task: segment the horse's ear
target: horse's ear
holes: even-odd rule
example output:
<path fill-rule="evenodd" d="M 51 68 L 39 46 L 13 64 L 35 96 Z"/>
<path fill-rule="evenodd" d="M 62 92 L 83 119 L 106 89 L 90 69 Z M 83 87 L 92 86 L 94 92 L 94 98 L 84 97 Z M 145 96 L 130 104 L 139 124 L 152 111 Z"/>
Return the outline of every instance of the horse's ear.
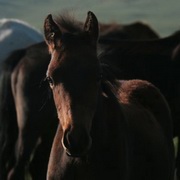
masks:
<path fill-rule="evenodd" d="M 45 40 L 48 46 L 49 46 L 49 50 L 50 52 L 57 47 L 58 43 L 58 42 L 60 39 L 61 37 L 61 33 L 62 35 L 61 31 L 58 26 L 54 21 L 51 14 L 49 14 L 46 18 L 44 22 L 44 32 Z"/>
<path fill-rule="evenodd" d="M 93 12 L 89 11 L 87 14 L 87 16 L 84 26 L 84 31 L 88 33 L 90 36 L 92 40 L 92 42 L 96 44 L 99 36 L 99 26 L 98 21 L 96 17 Z"/>

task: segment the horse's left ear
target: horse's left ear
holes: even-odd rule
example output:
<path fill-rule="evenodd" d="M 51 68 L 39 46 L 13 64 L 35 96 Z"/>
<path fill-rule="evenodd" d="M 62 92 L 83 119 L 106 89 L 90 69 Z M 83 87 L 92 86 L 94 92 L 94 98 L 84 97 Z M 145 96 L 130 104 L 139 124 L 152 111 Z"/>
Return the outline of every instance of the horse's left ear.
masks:
<path fill-rule="evenodd" d="M 99 34 L 99 26 L 98 21 L 96 17 L 93 12 L 89 11 L 87 15 L 87 16 L 84 26 L 84 31 L 87 32 L 92 40 L 92 43 L 95 43 L 95 46 L 98 40 Z"/>
<path fill-rule="evenodd" d="M 58 26 L 54 21 L 51 14 L 49 14 L 46 18 L 44 22 L 44 32 L 45 40 L 47 44 L 49 47 L 49 51 L 52 52 L 52 50 L 56 48 L 58 45 L 58 41 L 60 40 L 62 32 L 61 34 L 61 32 Z"/>

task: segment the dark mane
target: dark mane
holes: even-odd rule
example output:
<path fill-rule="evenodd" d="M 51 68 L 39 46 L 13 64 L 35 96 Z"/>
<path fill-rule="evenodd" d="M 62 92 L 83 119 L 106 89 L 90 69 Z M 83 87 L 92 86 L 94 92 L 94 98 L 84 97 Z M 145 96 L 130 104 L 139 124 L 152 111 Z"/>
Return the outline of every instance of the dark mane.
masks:
<path fill-rule="evenodd" d="M 101 69 L 102 73 L 101 78 L 101 83 L 102 93 L 106 96 L 112 99 L 113 101 L 114 102 L 118 104 L 119 102 L 118 96 L 117 92 L 118 94 L 119 85 L 120 85 L 118 80 L 117 79 L 115 75 L 111 69 L 111 66 L 107 65 L 109 64 L 101 63 Z"/>
<path fill-rule="evenodd" d="M 67 12 L 64 13 L 59 15 L 54 18 L 55 21 L 61 29 L 62 29 L 66 32 L 74 33 L 81 32 L 82 30 L 82 23 L 76 20 L 76 18 L 75 18 Z"/>
<path fill-rule="evenodd" d="M 115 80 L 112 82 L 108 80 L 104 80 L 101 82 L 101 86 L 103 95 L 104 95 L 109 98 L 113 100 L 112 101 L 118 105 L 119 106 L 118 91 L 119 85 L 118 81 L 115 81 Z"/>

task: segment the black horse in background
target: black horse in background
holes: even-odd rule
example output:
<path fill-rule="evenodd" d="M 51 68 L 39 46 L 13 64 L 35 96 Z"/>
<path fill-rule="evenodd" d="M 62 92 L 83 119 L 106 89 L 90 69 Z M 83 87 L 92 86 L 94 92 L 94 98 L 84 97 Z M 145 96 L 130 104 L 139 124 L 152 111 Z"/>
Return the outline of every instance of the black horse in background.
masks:
<path fill-rule="evenodd" d="M 101 61 L 105 64 L 110 67 L 112 72 L 114 72 L 114 76 L 119 79 L 124 79 L 128 80 L 136 78 L 139 79 L 146 80 L 152 83 L 157 87 L 158 87 L 168 101 L 171 111 L 174 124 L 174 137 L 178 137 L 180 141 L 180 33 L 179 31 L 166 38 L 155 39 L 157 40 L 133 41 L 129 41 L 109 40 L 103 40 L 102 43 L 112 44 L 102 56 Z M 179 142 L 178 144 L 176 163 L 177 178 L 180 179 L 180 153 Z"/>
<path fill-rule="evenodd" d="M 0 148 L 0 180 L 13 179 L 20 180 L 26 179 L 27 173 L 34 179 L 45 179 L 47 167 L 50 151 L 56 128 L 58 122 L 55 108 L 54 107 L 54 101 L 51 97 L 51 93 L 47 84 L 44 80 L 48 64 L 50 60 L 50 56 L 45 42 L 42 42 L 29 47 L 25 49 L 15 51 L 1 64 L 0 75 Z M 135 39 L 156 39 L 160 37 L 148 25 L 139 22 L 128 25 L 108 24 L 100 24 L 101 33 L 100 38 L 111 39 Z M 66 22 L 71 22 L 71 20 L 62 16 Z M 101 46 L 101 50 L 108 47 L 106 43 L 105 46 Z"/>
<path fill-rule="evenodd" d="M 19 50 L 13 53 L 1 66 L 1 90 L 0 88 L 1 95 L 0 97 L 1 101 L 0 112 L 1 128 L 1 154 L 0 158 L 1 172 L 1 179 L 7 179 L 7 172 L 11 170 L 10 173 L 15 173 L 14 179 L 25 179 L 25 171 L 29 172 L 33 178 L 34 179 L 45 179 L 46 170 L 53 137 L 56 128 L 57 120 L 56 114 L 54 110 L 54 104 L 49 97 L 48 87 L 43 81 L 49 60 L 49 55 L 43 42 L 23 50 Z M 32 159 L 29 171 L 28 170 L 28 162 Z M 10 170 L 13 166 L 15 168 Z"/>

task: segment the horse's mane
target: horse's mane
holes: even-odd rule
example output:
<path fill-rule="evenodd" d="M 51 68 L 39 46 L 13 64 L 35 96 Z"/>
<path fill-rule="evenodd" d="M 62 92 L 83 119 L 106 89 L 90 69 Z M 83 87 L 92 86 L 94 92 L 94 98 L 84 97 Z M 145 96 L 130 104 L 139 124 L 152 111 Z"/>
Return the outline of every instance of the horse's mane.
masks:
<path fill-rule="evenodd" d="M 54 18 L 54 19 L 58 26 L 66 32 L 74 33 L 79 32 L 83 31 L 82 30 L 82 28 L 83 24 L 79 21 L 75 20 L 75 19 L 71 14 L 70 16 L 69 12 L 65 12 L 61 14 L 60 14 Z"/>
<path fill-rule="evenodd" d="M 119 82 L 116 78 L 114 73 L 112 72 L 111 67 L 107 64 L 101 63 L 102 74 L 101 85 L 102 91 L 107 97 L 112 98 L 112 100 L 118 103 L 119 101 L 117 96 L 118 96 L 119 83 L 117 82 Z"/>
<path fill-rule="evenodd" d="M 103 80 L 101 83 L 102 93 L 107 97 L 110 99 L 112 99 L 112 101 L 118 104 L 119 107 L 119 103 L 118 92 L 119 85 L 115 80 L 113 84 L 111 81 L 107 80 Z"/>

